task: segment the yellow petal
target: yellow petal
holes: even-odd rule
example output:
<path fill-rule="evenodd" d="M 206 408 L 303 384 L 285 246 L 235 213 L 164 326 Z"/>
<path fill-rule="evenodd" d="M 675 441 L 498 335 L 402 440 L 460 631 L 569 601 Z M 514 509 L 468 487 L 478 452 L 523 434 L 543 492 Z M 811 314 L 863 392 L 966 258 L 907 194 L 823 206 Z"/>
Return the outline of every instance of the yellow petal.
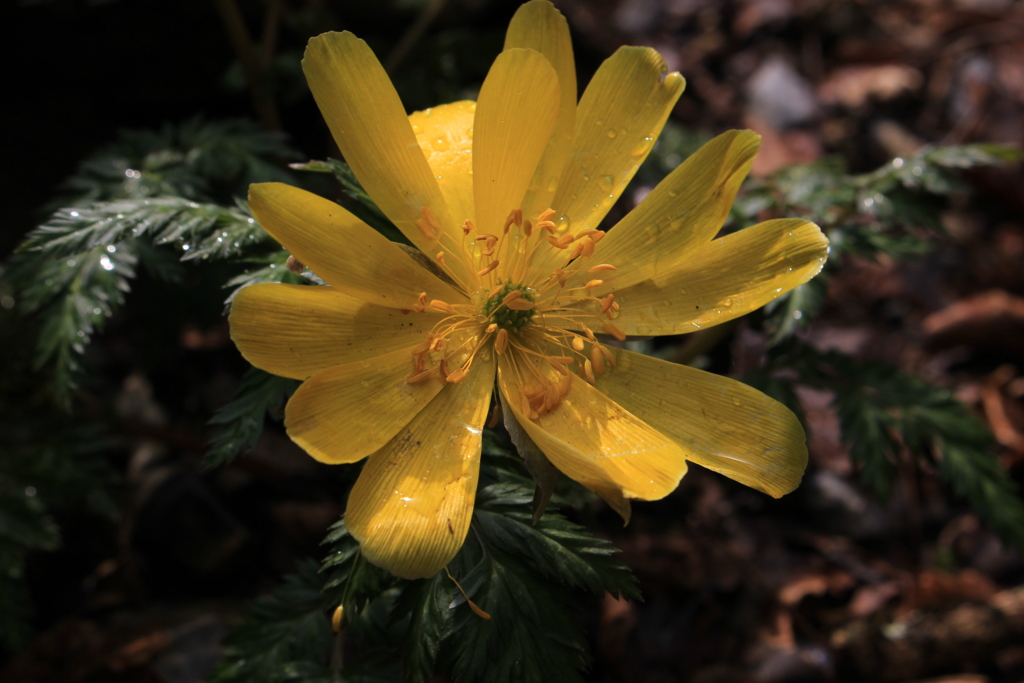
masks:
<path fill-rule="evenodd" d="M 687 450 L 689 460 L 772 496 L 779 497 L 795 489 L 801 479 L 807 464 L 807 450 L 804 432 L 797 418 L 786 407 L 753 388 L 740 382 L 685 366 L 615 348 L 607 347 L 615 355 L 616 367 L 597 379 L 597 387 L 654 428 L 674 439 Z"/>
<path fill-rule="evenodd" d="M 560 101 L 558 117 L 554 133 L 538 166 L 522 206 L 525 215 L 531 219 L 552 206 L 552 201 L 562 169 L 567 161 L 575 126 L 577 91 L 575 64 L 567 22 L 560 12 L 547 0 L 533 0 L 521 6 L 514 16 L 508 28 L 504 48 L 528 48 L 542 54 L 555 69 L 559 81 Z"/>
<path fill-rule="evenodd" d="M 489 358 L 478 357 L 464 383 L 449 384 L 406 426 L 379 451 L 371 455 L 352 490 L 345 517 L 346 528 L 360 542 L 363 555 L 371 562 L 401 577 L 412 579 L 431 576 L 447 564 L 461 548 L 470 524 L 479 471 L 482 429 L 487 415 L 494 375 L 494 362 Z"/>
<path fill-rule="evenodd" d="M 628 522 L 630 499 L 654 500 L 662 498 L 675 489 L 687 469 L 686 461 L 687 453 L 676 443 L 573 374 L 571 390 L 556 408 L 535 420 L 528 419 L 520 410 L 522 384 L 506 355 L 502 355 L 499 367 L 499 385 L 508 405 L 526 432 L 559 470 L 603 498 Z M 551 370 L 551 379 L 560 377 Z"/>
<path fill-rule="evenodd" d="M 377 306 L 354 298 L 332 287 L 295 285 L 269 283 L 252 285 L 240 291 L 233 301 L 229 318 L 231 337 L 244 357 L 255 366 L 276 375 L 304 380 L 319 371 L 332 366 L 378 356 L 397 349 L 409 348 L 422 341 L 428 332 L 440 319 L 440 314 L 432 312 L 403 314 L 400 310 Z"/>
<path fill-rule="evenodd" d="M 663 180 L 638 206 L 616 225 L 598 245 L 592 258 L 592 263 L 610 263 L 621 267 L 603 279 L 620 289 L 670 270 L 673 264 L 690 251 L 712 240 L 725 221 L 738 191 L 752 164 L 759 148 L 760 136 L 753 132 L 732 130 L 722 134 L 705 144 Z M 570 281 L 570 287 L 581 283 L 589 274 L 583 273 L 578 278 L 581 282 Z"/>
<path fill-rule="evenodd" d="M 570 222 L 569 228 L 574 234 L 597 227 L 650 151 L 666 120 L 684 88 L 685 80 L 677 73 L 666 74 L 666 63 L 654 49 L 639 47 L 621 47 L 601 65 L 582 96 L 577 111 L 574 138 L 570 151 L 570 162 L 563 171 L 552 205 L 558 216 L 565 216 Z"/>
<path fill-rule="evenodd" d="M 460 225 L 466 220 L 475 221 L 472 168 L 473 131 L 476 103 L 471 101 L 460 101 L 413 113 L 409 119 L 418 142 L 425 155 L 451 213 L 454 222 Z"/>
<path fill-rule="evenodd" d="M 412 356 L 409 349 L 400 349 L 390 353 L 322 370 L 303 383 L 288 402 L 285 413 L 285 427 L 290 438 L 318 461 L 332 464 L 356 462 L 383 447 L 428 404 L 445 384 L 440 378 L 411 385 L 406 381 L 412 372 Z"/>
<path fill-rule="evenodd" d="M 454 250 L 461 242 L 459 226 L 454 224 L 435 178 L 418 144 L 400 99 L 385 71 L 366 43 L 348 32 L 330 32 L 310 39 L 302 64 L 311 91 L 345 159 L 364 188 L 388 218 L 423 252 L 432 256 L 439 250 Z M 440 222 L 442 234 L 441 244 L 427 237 L 417 226 L 423 207 L 429 208 Z M 461 283 L 469 283 L 468 271 L 457 260 L 450 260 L 446 269 Z"/>
<path fill-rule="evenodd" d="M 500 235 L 505 219 L 513 209 L 520 208 L 525 193 L 555 127 L 559 110 L 559 85 L 557 75 L 547 59 L 533 50 L 517 48 L 503 51 L 494 62 L 482 86 L 478 100 L 474 130 L 473 161 L 474 190 L 477 226 L 482 232 Z"/>
<path fill-rule="evenodd" d="M 802 219 L 778 219 L 765 222 L 712 241 L 701 248 L 690 252 L 669 272 L 621 290 L 606 285 L 594 290 L 595 296 L 602 296 L 613 290 L 622 312 L 614 323 L 628 335 L 661 335 L 685 333 L 727 321 L 753 311 L 795 287 L 808 281 L 821 270 L 828 253 L 828 241 L 816 225 Z"/>
<path fill-rule="evenodd" d="M 250 185 L 249 202 L 254 216 L 264 229 L 302 262 L 330 284 L 350 295 L 366 301 L 388 307 L 410 309 L 415 305 L 421 292 L 426 292 L 428 297 L 457 302 L 465 297 L 411 259 L 403 250 L 335 203 L 299 188 L 279 183 L 264 183 Z"/>

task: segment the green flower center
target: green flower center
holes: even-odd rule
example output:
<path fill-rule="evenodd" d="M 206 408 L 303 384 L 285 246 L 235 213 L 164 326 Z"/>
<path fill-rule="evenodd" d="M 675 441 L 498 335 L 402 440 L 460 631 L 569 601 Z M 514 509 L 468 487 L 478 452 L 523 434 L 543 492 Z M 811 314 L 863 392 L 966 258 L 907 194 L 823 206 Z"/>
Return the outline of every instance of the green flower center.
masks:
<path fill-rule="evenodd" d="M 484 313 L 498 328 L 513 332 L 518 331 L 528 324 L 534 315 L 535 307 L 528 310 L 514 310 L 503 304 L 504 299 L 511 293 L 518 291 L 521 299 L 531 302 L 535 302 L 535 296 L 532 289 L 520 284 L 513 284 L 509 281 L 494 295 L 486 300 L 483 306 Z"/>

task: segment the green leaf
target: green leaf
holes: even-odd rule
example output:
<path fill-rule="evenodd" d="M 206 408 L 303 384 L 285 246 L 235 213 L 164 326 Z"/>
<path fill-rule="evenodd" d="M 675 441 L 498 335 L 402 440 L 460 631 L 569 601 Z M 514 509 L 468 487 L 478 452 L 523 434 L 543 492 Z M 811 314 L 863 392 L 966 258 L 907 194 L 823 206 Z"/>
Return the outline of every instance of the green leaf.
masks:
<path fill-rule="evenodd" d="M 297 152 L 286 144 L 284 134 L 264 130 L 251 121 L 241 120 L 207 121 L 197 118 L 179 125 L 166 125 L 160 130 L 121 131 L 114 143 L 99 150 L 81 163 L 75 174 L 62 185 L 63 195 L 51 204 L 51 209 L 90 202 L 118 199 L 144 199 L 162 196 L 177 196 L 199 201 L 225 201 L 234 196 L 244 195 L 249 183 L 271 181 L 290 182 L 292 175 L 281 166 L 282 162 L 298 158 Z"/>
<path fill-rule="evenodd" d="M 268 596 L 258 599 L 251 607 L 241 624 L 233 629 L 224 642 L 224 656 L 207 683 L 282 683 L 286 681 L 329 679 L 328 660 L 333 636 L 327 610 L 329 606 L 321 592 L 322 582 L 315 562 L 305 561 L 300 563 L 295 574 L 290 575 Z"/>
<path fill-rule="evenodd" d="M 15 255 L 6 276 L 22 291 L 19 306 L 22 314 L 31 315 L 35 325 L 35 343 L 34 365 L 37 370 L 47 367 L 50 371 L 54 396 L 61 405 L 69 406 L 81 371 L 81 357 L 93 334 L 100 330 L 109 316 L 121 306 L 135 274 L 137 261 L 131 241 L 116 246 L 97 246 L 86 252 L 53 258 L 33 253 Z"/>
<path fill-rule="evenodd" d="M 834 402 L 845 441 L 865 483 L 881 498 L 886 497 L 897 474 L 897 465 L 905 452 L 930 469 L 937 469 L 946 485 L 965 498 L 1005 541 L 1024 549 L 1024 502 L 1006 470 L 1000 466 L 994 455 L 994 443 L 986 425 L 946 390 L 936 387 L 884 363 L 859 361 L 840 353 L 820 353 L 804 348 L 795 364 L 803 382 L 836 392 Z"/>
<path fill-rule="evenodd" d="M 244 376 L 234 399 L 218 410 L 208 423 L 212 425 L 222 425 L 209 441 L 209 447 L 204 456 L 204 466 L 208 468 L 219 467 L 231 462 L 237 455 L 251 451 L 262 433 L 266 414 L 280 420 L 284 404 L 301 383 L 297 380 L 276 376 L 255 368 L 250 368 Z"/>
<path fill-rule="evenodd" d="M 262 241 L 265 234 L 244 210 L 207 203 L 198 203 L 182 197 L 159 197 L 161 198 L 106 201 L 59 209 L 49 220 L 28 234 L 18 251 L 40 251 L 53 258 L 71 256 L 102 246 L 114 246 L 128 239 L 147 236 L 156 244 L 178 242 L 187 253 L 196 241 L 205 246 L 205 254 L 225 256 L 239 253 L 239 249 L 217 249 L 204 241 L 222 239 L 221 235 L 232 235 L 227 244 Z"/>

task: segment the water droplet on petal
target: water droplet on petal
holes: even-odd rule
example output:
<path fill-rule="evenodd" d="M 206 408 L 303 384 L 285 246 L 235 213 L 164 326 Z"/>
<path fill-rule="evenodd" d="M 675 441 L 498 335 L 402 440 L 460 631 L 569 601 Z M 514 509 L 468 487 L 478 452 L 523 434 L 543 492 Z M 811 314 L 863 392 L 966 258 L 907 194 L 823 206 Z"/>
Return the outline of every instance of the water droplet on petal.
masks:
<path fill-rule="evenodd" d="M 598 179 L 598 184 L 601 189 L 607 192 L 611 192 L 614 186 L 614 177 L 610 175 L 603 175 Z"/>
<path fill-rule="evenodd" d="M 432 144 L 433 148 L 437 151 L 446 151 L 449 146 L 448 140 L 443 137 L 439 137 L 434 140 Z"/>
<path fill-rule="evenodd" d="M 613 139 L 617 137 L 617 133 L 616 131 L 612 129 L 608 129 L 607 133 L 606 133 L 608 138 Z"/>

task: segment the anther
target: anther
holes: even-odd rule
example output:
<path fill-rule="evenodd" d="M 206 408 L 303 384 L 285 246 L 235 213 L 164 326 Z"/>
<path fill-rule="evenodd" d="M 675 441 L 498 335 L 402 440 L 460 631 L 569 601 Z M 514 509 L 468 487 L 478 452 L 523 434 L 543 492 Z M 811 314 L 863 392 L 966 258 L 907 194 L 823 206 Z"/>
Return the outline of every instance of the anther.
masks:
<path fill-rule="evenodd" d="M 592 273 L 602 271 L 611 271 L 616 270 L 616 267 L 610 264 L 600 264 L 588 269 Z"/>
<path fill-rule="evenodd" d="M 597 376 L 603 376 L 605 369 L 604 357 L 601 351 L 600 345 L 591 345 L 590 358 L 594 371 Z"/>
<path fill-rule="evenodd" d="M 548 242 L 558 249 L 565 249 L 576 239 L 571 233 L 567 233 L 557 238 L 549 234 L 547 237 Z"/>
<path fill-rule="evenodd" d="M 495 260 L 487 266 L 481 269 L 476 273 L 479 278 L 493 271 L 499 264 L 499 260 Z"/>
<path fill-rule="evenodd" d="M 585 347 L 585 343 L 582 337 L 574 336 L 571 343 L 574 350 L 578 352 L 582 352 Z"/>
<path fill-rule="evenodd" d="M 512 302 L 518 299 L 522 296 L 522 292 L 519 290 L 512 290 L 502 298 L 502 302 L 506 307 Z"/>
<path fill-rule="evenodd" d="M 464 366 L 447 375 L 446 380 L 449 383 L 457 384 L 465 380 L 468 375 L 469 370 L 469 366 Z"/>
<path fill-rule="evenodd" d="M 491 334 L 495 332 L 498 328 L 498 327 L 497 323 L 491 323 L 486 327 L 485 331 L 487 334 Z"/>
<path fill-rule="evenodd" d="M 416 220 L 417 226 L 426 238 L 432 241 L 436 241 L 440 233 L 441 226 L 435 214 L 427 207 L 424 206 L 421 208 L 422 218 Z"/>
<path fill-rule="evenodd" d="M 508 332 L 504 329 L 499 329 L 496 335 L 494 343 L 494 350 L 499 355 L 503 354 L 507 347 L 508 341 Z"/>
<path fill-rule="evenodd" d="M 429 306 L 434 309 L 443 312 L 451 314 L 457 313 L 453 306 L 443 301 L 434 299 L 430 302 Z"/>
<path fill-rule="evenodd" d="M 409 377 L 407 380 L 407 384 L 413 385 L 421 383 L 431 377 L 436 375 L 435 369 L 433 368 L 422 371 Z"/>
<path fill-rule="evenodd" d="M 562 364 L 549 357 L 547 360 L 550 366 L 552 367 L 563 376 L 568 374 L 568 370 L 565 365 Z"/>
<path fill-rule="evenodd" d="M 591 361 L 589 359 L 584 361 L 584 366 L 585 378 L 591 385 L 596 384 L 596 377 L 595 377 Z"/>
<path fill-rule="evenodd" d="M 598 287 L 603 284 L 603 280 L 598 279 L 594 279 L 587 282 L 584 286 L 584 288 L 589 289 L 593 288 Z"/>
<path fill-rule="evenodd" d="M 447 265 L 446 264 L 445 259 L 445 251 L 441 251 L 437 253 L 436 258 L 437 262 L 443 266 Z"/>
<path fill-rule="evenodd" d="M 512 224 L 514 224 L 518 227 L 522 226 L 522 211 L 521 208 L 512 210 L 506 219 L 503 228 L 504 233 L 507 234 Z"/>
<path fill-rule="evenodd" d="M 606 313 L 611 309 L 614 302 L 614 294 L 610 293 L 607 296 L 601 299 L 601 304 L 602 302 L 600 313 L 602 315 Z"/>
<path fill-rule="evenodd" d="M 467 219 L 462 223 L 461 228 L 464 235 L 468 235 L 471 232 L 475 230 L 475 226 L 471 220 Z"/>
<path fill-rule="evenodd" d="M 620 341 L 624 341 L 626 337 L 625 333 L 619 328 L 611 322 L 603 322 L 603 330 L 615 338 Z"/>
<path fill-rule="evenodd" d="M 516 311 L 520 311 L 533 310 L 536 305 L 534 302 L 522 298 L 518 298 L 505 304 L 508 309 Z"/>

